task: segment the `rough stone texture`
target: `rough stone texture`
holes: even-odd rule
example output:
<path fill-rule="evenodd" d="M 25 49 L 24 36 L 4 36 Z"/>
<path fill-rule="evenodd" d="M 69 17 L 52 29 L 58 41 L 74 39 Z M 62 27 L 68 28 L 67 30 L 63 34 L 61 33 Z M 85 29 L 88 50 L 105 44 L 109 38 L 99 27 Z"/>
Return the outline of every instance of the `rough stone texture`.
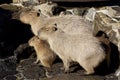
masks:
<path fill-rule="evenodd" d="M 17 68 L 18 74 L 16 74 L 17 79 L 24 79 L 22 80 L 29 79 L 34 79 L 38 80 L 40 76 L 41 77 L 44 77 L 44 71 L 43 67 L 40 67 L 40 66 L 33 63 L 35 60 L 36 59 L 26 59 L 22 61 L 21 61 Z"/>
<path fill-rule="evenodd" d="M 4 78 L 4 79 L 11 76 L 13 78 L 14 77 L 15 78 L 14 74 L 15 75 L 17 73 L 16 68 L 16 58 L 13 56 L 8 58 L 2 59 L 0 59 L 0 74 L 1 72 L 0 76 L 0 80 Z M 15 80 L 15 79 L 14 78 L 14 80 Z"/>
<path fill-rule="evenodd" d="M 41 14 L 42 14 L 47 17 L 49 17 L 53 16 L 53 9 L 57 7 L 58 5 L 56 3 L 52 3 L 49 2 L 39 5 L 33 7 L 33 9 L 34 9 L 41 12 Z"/>
<path fill-rule="evenodd" d="M 74 63 L 71 65 L 71 71 L 72 73 L 65 74 L 60 68 L 61 68 L 63 64 L 62 63 L 61 61 L 56 61 L 52 67 L 52 70 L 50 74 L 54 75 L 53 76 L 52 78 L 46 78 L 45 76 L 45 72 L 43 67 L 33 63 L 35 60 L 35 58 L 33 58 L 29 59 L 31 58 L 23 60 L 19 63 L 19 64 L 17 68 L 18 74 L 16 74 L 17 79 L 24 80 L 28 79 L 32 80 L 36 79 L 34 80 L 105 80 L 103 79 L 108 80 L 117 80 L 117 77 L 113 76 L 113 74 L 107 75 L 108 76 L 92 75 L 86 76 L 82 73 L 84 73 L 84 71 L 78 64 Z"/>
<path fill-rule="evenodd" d="M 98 9 L 100 10 L 97 10 L 94 8 L 89 9 L 92 10 L 94 9 L 94 12 L 91 14 L 93 14 L 91 18 L 94 24 L 93 30 L 94 32 L 92 33 L 96 34 L 99 30 L 105 31 L 103 32 L 106 32 L 109 37 L 110 41 L 117 45 L 119 50 L 120 50 L 119 48 L 120 42 L 120 19 L 119 21 L 120 17 L 119 19 L 120 13 L 119 14 L 120 7 L 118 6 L 113 6 L 113 8 L 111 7 L 103 7 Z"/>

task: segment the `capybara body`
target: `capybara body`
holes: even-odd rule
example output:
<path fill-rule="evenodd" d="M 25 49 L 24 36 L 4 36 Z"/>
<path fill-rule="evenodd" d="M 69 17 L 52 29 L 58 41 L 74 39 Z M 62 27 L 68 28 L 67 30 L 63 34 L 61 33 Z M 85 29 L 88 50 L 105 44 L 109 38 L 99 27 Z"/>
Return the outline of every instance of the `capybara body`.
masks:
<path fill-rule="evenodd" d="M 85 32 L 86 34 L 86 32 L 90 34 L 92 34 L 92 30 L 91 32 L 92 28 L 91 30 L 92 24 L 91 23 L 85 20 L 83 20 L 85 19 L 79 16 L 73 15 L 64 15 L 62 16 L 57 16 L 51 17 L 46 19 L 46 22 L 43 27 L 46 26 L 50 26 L 56 24 L 58 25 L 56 26 L 64 31 L 64 32 L 72 34 L 78 34 L 82 32 Z"/>
<path fill-rule="evenodd" d="M 62 60 L 64 65 L 65 71 L 66 72 L 70 71 L 69 70 L 70 62 L 73 61 L 77 62 L 85 69 L 87 73 L 85 74 L 93 74 L 95 72 L 94 69 L 96 67 L 104 60 L 106 55 L 104 50 L 103 49 L 100 44 L 102 43 L 97 39 L 97 38 L 92 35 L 87 33 L 88 32 L 84 33 L 83 32 L 85 31 L 82 31 L 78 34 L 73 34 L 64 32 L 64 31 L 57 27 L 56 23 L 55 25 L 51 26 L 51 27 L 46 26 L 40 29 L 39 33 L 38 34 L 39 38 L 44 39 L 42 40 L 47 40 L 51 48 Z"/>
<path fill-rule="evenodd" d="M 92 24 L 89 22 L 85 20 L 83 20 L 85 19 L 79 16 L 71 15 L 56 16 L 47 18 L 48 17 L 41 16 L 41 14 L 40 14 L 36 11 L 32 10 L 30 11 L 26 11 L 21 13 L 20 18 L 21 21 L 23 22 L 31 25 L 32 31 L 36 36 L 37 34 L 39 29 L 45 26 L 54 25 L 52 24 L 57 24 L 57 28 L 58 27 L 64 31 L 70 33 L 78 33 L 82 31 L 83 33 L 83 30 L 86 34 L 86 32 L 90 34 L 92 34 L 91 28 Z"/>

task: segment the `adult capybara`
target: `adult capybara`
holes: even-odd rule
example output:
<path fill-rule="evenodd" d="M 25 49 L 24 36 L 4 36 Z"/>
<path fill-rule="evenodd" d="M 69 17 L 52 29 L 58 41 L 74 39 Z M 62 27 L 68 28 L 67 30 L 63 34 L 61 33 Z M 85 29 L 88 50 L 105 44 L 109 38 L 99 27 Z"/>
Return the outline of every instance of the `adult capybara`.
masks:
<path fill-rule="evenodd" d="M 39 38 L 44 39 L 42 40 L 47 40 L 48 44 L 49 42 L 50 47 L 62 60 L 64 65 L 65 71 L 66 72 L 70 71 L 69 70 L 70 62 L 73 61 L 77 62 L 86 70 L 86 74 L 93 74 L 95 72 L 94 69 L 96 67 L 105 59 L 106 55 L 104 50 L 101 46 L 101 42 L 95 37 L 91 34 L 88 34 L 87 32 L 83 34 L 84 30 L 84 28 L 82 32 L 82 29 L 79 34 L 73 34 L 64 32 L 63 30 L 57 27 L 57 24 L 54 24 L 50 26 L 46 26 L 42 28 L 41 28 L 38 34 Z"/>
<path fill-rule="evenodd" d="M 79 34 L 79 32 L 84 31 L 84 33 L 92 34 L 91 27 L 92 29 L 92 25 L 91 23 L 87 21 L 83 18 L 79 16 L 73 15 L 69 15 L 57 16 L 49 17 L 49 18 L 42 16 L 43 15 L 34 10 L 27 10 L 29 11 L 25 11 L 20 14 L 20 20 L 25 23 L 28 24 L 32 25 L 31 26 L 32 31 L 36 36 L 40 28 L 42 28 L 42 27 L 51 25 L 55 24 L 59 25 L 57 27 L 61 28 L 62 30 L 68 33 Z"/>

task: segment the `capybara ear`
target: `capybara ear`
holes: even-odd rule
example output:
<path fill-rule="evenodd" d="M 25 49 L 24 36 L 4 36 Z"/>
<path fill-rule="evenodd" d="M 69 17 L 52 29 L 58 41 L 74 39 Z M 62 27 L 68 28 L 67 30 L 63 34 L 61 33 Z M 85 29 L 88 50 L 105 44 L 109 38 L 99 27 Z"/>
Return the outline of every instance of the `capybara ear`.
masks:
<path fill-rule="evenodd" d="M 40 13 L 37 13 L 37 17 L 41 16 L 40 15 Z"/>

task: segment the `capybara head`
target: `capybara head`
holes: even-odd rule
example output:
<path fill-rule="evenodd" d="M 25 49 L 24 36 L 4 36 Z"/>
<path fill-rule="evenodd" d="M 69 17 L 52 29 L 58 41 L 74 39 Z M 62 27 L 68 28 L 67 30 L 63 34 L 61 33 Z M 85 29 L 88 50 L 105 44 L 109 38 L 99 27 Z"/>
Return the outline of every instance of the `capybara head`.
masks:
<path fill-rule="evenodd" d="M 41 41 L 40 40 L 37 36 L 35 36 L 31 38 L 28 42 L 30 46 L 34 46 L 36 42 L 37 44 Z"/>
<path fill-rule="evenodd" d="M 47 27 L 43 27 L 38 31 L 38 35 L 40 39 L 41 38 L 45 40 L 47 40 L 48 37 L 54 35 L 55 34 L 60 30 L 57 26 L 57 24 L 52 24 L 54 25 L 45 26 Z"/>
<path fill-rule="evenodd" d="M 20 16 L 20 20 L 24 23 L 29 24 L 32 22 L 34 22 L 35 18 L 38 18 L 40 15 L 40 13 L 34 10 L 29 10 L 21 12 Z"/>

